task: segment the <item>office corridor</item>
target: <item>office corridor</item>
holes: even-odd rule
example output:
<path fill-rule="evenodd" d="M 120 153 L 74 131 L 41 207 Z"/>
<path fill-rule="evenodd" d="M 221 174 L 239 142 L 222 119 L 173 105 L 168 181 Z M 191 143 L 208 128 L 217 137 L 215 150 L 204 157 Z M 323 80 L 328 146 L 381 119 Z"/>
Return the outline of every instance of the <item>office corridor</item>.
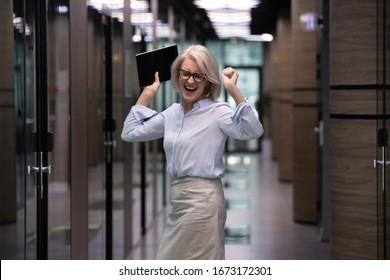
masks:
<path fill-rule="evenodd" d="M 388 0 L 369 1 L 359 0 L 352 5 L 348 1 L 262 0 L 243 17 L 241 7 L 237 19 L 248 19 L 249 32 L 237 32 L 229 18 L 227 31 L 236 33 L 220 36 L 205 9 L 196 5 L 200 1 L 184 0 L 158 1 L 2 0 L 0 14 L 0 57 L 0 112 L 2 133 L 0 137 L 0 259 L 92 259 L 153 259 L 161 236 L 167 210 L 162 207 L 163 161 L 154 159 L 156 149 L 151 149 L 149 170 L 141 170 L 136 145 L 127 145 L 119 138 L 123 121 L 140 93 L 136 54 L 176 44 L 180 52 L 191 44 L 204 44 L 215 56 L 221 68 L 233 67 L 240 72 L 238 86 L 247 99 L 261 114 L 260 118 L 270 133 L 264 138 L 262 153 L 232 154 L 226 159 L 228 171 L 224 179 L 228 210 L 226 229 L 226 259 L 337 259 L 381 260 L 390 258 L 390 179 L 388 133 L 390 125 L 390 54 L 388 46 L 390 7 Z M 159 112 L 180 99 L 166 82 L 152 107 Z M 318 223 L 319 213 L 324 216 L 326 237 L 332 242 L 322 244 L 319 225 L 293 222 Z M 147 208 L 141 211 L 140 190 L 146 190 Z M 221 100 L 235 106 L 234 100 L 221 90 Z M 141 237 L 141 222 L 146 213 L 147 233 Z M 140 177 L 148 176 L 147 188 L 140 188 Z M 278 162 L 272 160 L 271 147 L 277 148 Z M 261 20 L 272 20 L 268 25 Z"/>
<path fill-rule="evenodd" d="M 225 185 L 225 196 L 227 201 L 228 213 L 226 225 L 226 259 L 252 259 L 285 260 L 293 259 L 300 260 L 324 260 L 330 258 L 328 242 L 319 242 L 320 236 L 320 230 L 317 225 L 294 223 L 292 212 L 293 206 L 292 183 L 283 183 L 278 180 L 278 164 L 271 158 L 271 141 L 264 138 L 262 152 L 258 154 L 231 154 L 226 158 L 227 168 L 223 181 Z M 149 228 L 144 237 L 135 237 L 135 247 L 127 259 L 154 259 L 162 231 L 167 209 L 158 214 L 158 216 Z"/>

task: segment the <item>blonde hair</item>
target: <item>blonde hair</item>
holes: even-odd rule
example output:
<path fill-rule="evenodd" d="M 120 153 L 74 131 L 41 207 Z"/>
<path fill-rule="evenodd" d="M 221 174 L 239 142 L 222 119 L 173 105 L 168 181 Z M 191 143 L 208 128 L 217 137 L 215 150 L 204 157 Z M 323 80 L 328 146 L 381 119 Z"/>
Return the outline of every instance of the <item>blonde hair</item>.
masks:
<path fill-rule="evenodd" d="M 178 73 L 185 58 L 189 58 L 194 60 L 206 78 L 210 82 L 210 86 L 208 87 L 209 93 L 214 100 L 216 100 L 219 98 L 221 90 L 221 80 L 219 75 L 219 71 L 218 64 L 215 58 L 205 46 L 199 45 L 192 45 L 185 49 L 183 53 L 176 58 L 172 64 L 171 69 L 171 84 L 173 89 L 179 92 L 179 82 L 178 84 L 179 77 Z"/>

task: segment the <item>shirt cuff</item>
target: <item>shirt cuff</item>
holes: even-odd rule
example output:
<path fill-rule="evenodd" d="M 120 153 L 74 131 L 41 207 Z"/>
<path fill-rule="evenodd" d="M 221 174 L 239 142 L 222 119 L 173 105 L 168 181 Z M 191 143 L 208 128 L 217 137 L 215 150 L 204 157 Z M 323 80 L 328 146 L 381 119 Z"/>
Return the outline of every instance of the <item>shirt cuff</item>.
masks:
<path fill-rule="evenodd" d="M 250 105 L 246 102 L 241 102 L 236 108 L 232 117 L 231 116 L 233 123 L 238 124 L 240 121 L 243 110 L 247 109 L 245 108 L 250 108 Z"/>
<path fill-rule="evenodd" d="M 131 110 L 133 113 L 134 117 L 137 121 L 141 121 L 152 117 L 157 114 L 158 114 L 158 112 L 147 107 L 140 105 L 134 105 Z"/>

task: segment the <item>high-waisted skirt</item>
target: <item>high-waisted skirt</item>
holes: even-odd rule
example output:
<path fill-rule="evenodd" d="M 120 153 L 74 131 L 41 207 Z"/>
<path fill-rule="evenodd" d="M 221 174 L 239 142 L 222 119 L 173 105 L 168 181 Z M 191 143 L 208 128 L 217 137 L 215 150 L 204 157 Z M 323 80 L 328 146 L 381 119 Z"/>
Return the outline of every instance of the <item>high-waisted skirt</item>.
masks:
<path fill-rule="evenodd" d="M 191 177 L 186 177 L 182 178 L 174 178 L 170 190 L 170 205 L 171 207 L 166 226 L 159 247 L 156 259 L 184 260 L 195 259 L 202 260 L 225 259 L 224 230 L 226 219 L 226 204 L 221 179 L 207 179 Z"/>

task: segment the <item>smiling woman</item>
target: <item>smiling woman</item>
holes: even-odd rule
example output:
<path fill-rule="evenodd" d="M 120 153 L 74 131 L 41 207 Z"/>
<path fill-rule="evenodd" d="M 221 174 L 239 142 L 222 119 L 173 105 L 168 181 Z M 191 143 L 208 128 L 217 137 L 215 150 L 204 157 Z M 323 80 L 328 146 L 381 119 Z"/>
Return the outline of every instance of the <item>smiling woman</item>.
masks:
<path fill-rule="evenodd" d="M 263 128 L 259 120 L 257 111 L 245 99 L 236 85 L 239 74 L 236 70 L 230 67 L 224 69 L 220 78 L 218 64 L 207 48 L 201 45 L 192 45 L 176 58 L 171 67 L 171 87 L 180 94 L 181 102 L 173 104 L 161 113 L 151 110 L 148 106 L 160 87 L 159 74 L 155 73 L 155 80 L 151 85 L 144 88 L 135 106 L 132 107 L 124 123 L 121 139 L 130 142 L 148 141 L 164 137 L 164 148 L 166 155 L 168 172 L 171 176 L 170 200 L 171 210 L 157 254 L 157 259 L 225 259 L 224 230 L 226 218 L 226 203 L 221 179 L 224 175 L 223 154 L 227 137 L 243 140 L 259 138 L 263 133 Z M 236 103 L 236 110 L 232 109 L 228 103 L 216 101 L 221 93 L 221 83 Z"/>
<path fill-rule="evenodd" d="M 214 57 L 204 46 L 198 45 L 193 45 L 188 48 L 176 59 L 172 65 L 171 72 L 172 77 L 178 76 L 179 68 L 191 73 L 200 73 L 204 75 L 206 79 L 199 82 L 197 82 L 193 79 L 172 79 L 172 88 L 177 91 L 182 93 L 182 88 L 185 84 L 188 89 L 191 85 L 192 87 L 205 85 L 204 91 L 202 92 L 204 97 L 210 94 L 213 100 L 217 100 L 220 94 L 221 88 L 221 82 L 218 69 L 218 63 Z"/>

